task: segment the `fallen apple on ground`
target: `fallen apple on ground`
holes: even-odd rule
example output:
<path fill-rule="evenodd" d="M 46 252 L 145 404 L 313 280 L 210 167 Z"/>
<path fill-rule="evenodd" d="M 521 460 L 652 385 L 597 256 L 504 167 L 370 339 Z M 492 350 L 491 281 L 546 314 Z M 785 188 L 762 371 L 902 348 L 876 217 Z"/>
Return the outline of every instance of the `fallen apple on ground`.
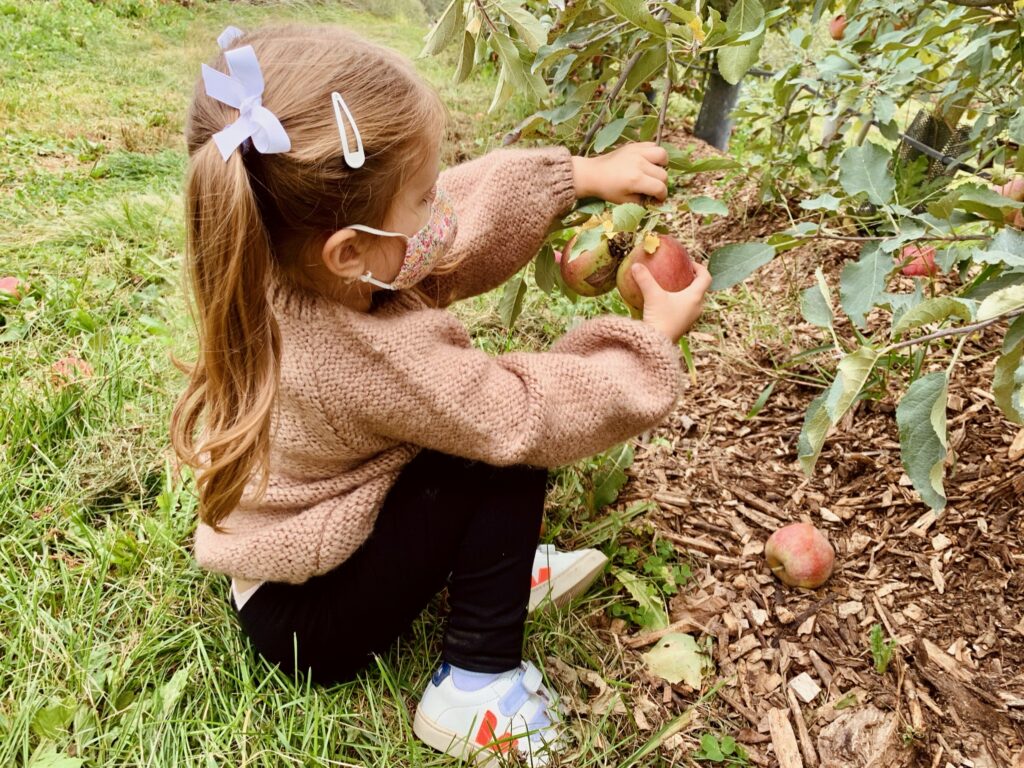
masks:
<path fill-rule="evenodd" d="M 69 384 L 73 384 L 92 377 L 94 373 L 91 364 L 75 356 L 67 356 L 54 362 L 51 367 L 51 378 L 55 386 L 60 387 Z"/>
<path fill-rule="evenodd" d="M 934 276 L 940 271 L 935 262 L 936 249 L 932 246 L 921 247 L 916 245 L 907 245 L 901 252 L 902 260 L 905 264 L 901 271 L 905 275 L 909 276 L 930 277 Z"/>
<path fill-rule="evenodd" d="M 26 290 L 27 286 L 25 282 L 14 276 L 5 276 L 0 279 L 0 294 L 5 294 L 16 299 L 21 299 Z"/>
<path fill-rule="evenodd" d="M 840 14 L 832 19 L 829 26 L 830 35 L 834 41 L 838 41 L 842 40 L 844 36 L 847 23 L 846 15 Z"/>
<path fill-rule="evenodd" d="M 639 263 L 647 267 L 653 277 L 664 290 L 671 292 L 681 291 L 692 283 L 696 275 L 694 263 L 684 246 L 675 239 L 666 235 L 651 235 L 656 242 L 653 252 L 648 253 L 643 241 L 637 244 L 619 266 L 616 281 L 616 285 L 624 302 L 635 316 L 642 314 L 644 303 L 643 295 L 631 271 L 633 265 Z"/>
<path fill-rule="evenodd" d="M 785 584 L 805 588 L 815 588 L 825 583 L 832 574 L 834 563 L 834 550 L 823 533 L 809 523 L 794 523 L 777 530 L 769 537 L 764 550 L 767 562 L 773 573 Z"/>
<path fill-rule="evenodd" d="M 608 292 L 615 287 L 617 261 L 610 249 L 608 240 L 603 238 L 595 249 L 582 251 L 575 258 L 569 259 L 577 237 L 573 237 L 566 246 L 558 261 L 563 280 L 568 287 L 581 296 L 594 297 Z"/>

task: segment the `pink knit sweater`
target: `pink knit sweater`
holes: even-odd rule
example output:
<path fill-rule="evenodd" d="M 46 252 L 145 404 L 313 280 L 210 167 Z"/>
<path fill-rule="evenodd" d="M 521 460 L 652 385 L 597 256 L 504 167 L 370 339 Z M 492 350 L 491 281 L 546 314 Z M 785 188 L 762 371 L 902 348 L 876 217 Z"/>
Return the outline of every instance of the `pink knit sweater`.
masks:
<path fill-rule="evenodd" d="M 282 331 L 283 351 L 278 407 L 273 418 L 269 489 L 261 500 L 244 494 L 241 504 L 222 522 L 223 534 L 200 522 L 194 543 L 198 565 L 242 579 L 299 583 L 337 567 L 367 539 L 384 498 L 402 469 L 424 447 L 499 465 L 526 464 L 550 468 L 592 455 L 659 423 L 676 402 L 680 372 L 678 350 L 660 331 L 625 317 L 609 316 L 584 322 L 543 353 L 512 353 L 494 357 L 472 347 L 467 330 L 449 311 L 428 307 L 417 295 L 403 291 L 388 297 L 366 314 L 325 299 L 276 283 L 268 292 Z M 451 196 L 460 221 L 452 258 L 464 258 L 455 272 L 421 284 L 445 303 L 498 287 L 536 254 L 552 221 L 575 203 L 571 155 L 563 149 L 497 151 L 444 172 L 439 183 Z"/>

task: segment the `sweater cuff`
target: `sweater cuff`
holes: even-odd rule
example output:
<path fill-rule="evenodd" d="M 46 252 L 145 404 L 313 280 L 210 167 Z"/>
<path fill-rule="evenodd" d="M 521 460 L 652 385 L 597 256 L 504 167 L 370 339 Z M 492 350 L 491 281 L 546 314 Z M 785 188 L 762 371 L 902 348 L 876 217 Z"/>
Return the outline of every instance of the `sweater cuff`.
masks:
<path fill-rule="evenodd" d="M 550 191 L 556 215 L 561 216 L 568 212 L 576 204 L 575 181 L 571 152 L 566 147 L 553 147 L 536 150 L 541 156 L 541 166 L 548 176 L 547 187 Z"/>

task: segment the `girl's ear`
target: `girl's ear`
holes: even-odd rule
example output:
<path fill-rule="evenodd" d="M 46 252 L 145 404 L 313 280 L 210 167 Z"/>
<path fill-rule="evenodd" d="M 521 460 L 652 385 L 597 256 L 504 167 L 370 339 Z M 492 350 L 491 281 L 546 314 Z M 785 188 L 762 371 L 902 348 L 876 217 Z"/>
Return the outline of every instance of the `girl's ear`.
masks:
<path fill-rule="evenodd" d="M 337 231 L 330 236 L 325 243 L 322 250 L 322 260 L 329 271 L 337 276 L 347 280 L 354 280 L 367 272 L 364 254 L 356 245 L 357 232 L 352 229 L 343 229 Z"/>

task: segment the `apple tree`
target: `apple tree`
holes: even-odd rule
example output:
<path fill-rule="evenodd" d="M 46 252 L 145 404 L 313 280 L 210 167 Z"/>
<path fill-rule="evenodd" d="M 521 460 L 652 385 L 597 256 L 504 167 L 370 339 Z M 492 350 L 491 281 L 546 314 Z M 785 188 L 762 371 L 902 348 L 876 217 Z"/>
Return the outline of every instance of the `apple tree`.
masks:
<path fill-rule="evenodd" d="M 882 396 L 893 381 L 906 383 L 896 411 L 904 468 L 923 500 L 935 509 L 945 505 L 946 409 L 948 386 L 969 335 L 986 327 L 1005 329 L 995 355 L 993 395 L 1008 420 L 1024 424 L 1024 57 L 1024 2 L 1018 0 L 868 0 L 793 2 L 766 0 L 651 0 L 451 0 L 427 39 L 425 54 L 458 46 L 457 82 L 484 62 L 493 62 L 499 74 L 491 110 L 518 94 L 536 109 L 509 132 L 506 143 L 534 135 L 587 152 L 602 152 L 623 140 L 660 140 L 671 94 L 687 95 L 702 104 L 695 133 L 724 148 L 731 118 L 739 121 L 750 149 L 742 159 L 764 202 L 785 209 L 788 226 L 759 242 L 727 244 L 711 253 L 710 265 L 716 290 L 730 288 L 788 249 L 813 239 L 855 242 L 860 255 L 843 267 L 834 285 L 820 268 L 809 280 L 800 304 L 805 320 L 821 328 L 834 362 L 834 380 L 808 407 L 799 442 L 800 463 L 811 473 L 829 432 L 861 398 Z M 588 207 L 570 225 L 596 214 L 605 218 L 604 237 L 659 228 L 658 213 Z M 680 174 L 737 166 L 728 156 L 696 160 L 676 150 L 669 168 Z M 787 50 L 787 65 L 772 71 L 757 65 L 768 35 Z M 538 256 L 536 275 L 542 289 L 554 284 L 551 247 Z M 722 202 L 698 197 L 681 203 L 695 212 L 721 211 Z M 505 297 L 511 319 L 526 287 L 523 279 Z M 737 104 L 738 87 L 755 77 Z M 552 244 L 569 239 L 563 231 Z"/>

